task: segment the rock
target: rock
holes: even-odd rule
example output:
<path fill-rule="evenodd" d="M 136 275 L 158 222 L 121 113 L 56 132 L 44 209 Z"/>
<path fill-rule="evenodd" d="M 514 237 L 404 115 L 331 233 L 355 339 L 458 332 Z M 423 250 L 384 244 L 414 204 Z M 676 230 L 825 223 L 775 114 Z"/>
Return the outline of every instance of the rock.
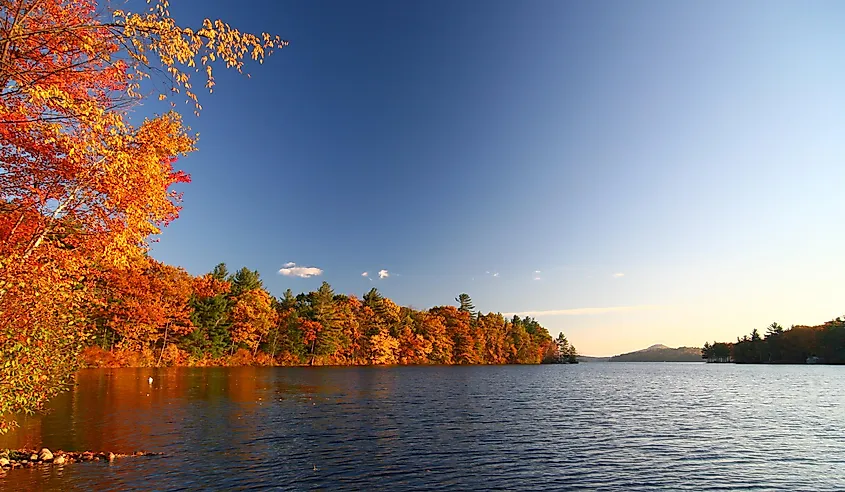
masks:
<path fill-rule="evenodd" d="M 0 453 L 0 457 L 10 458 L 10 453 L 8 449 L 6 449 L 1 452 Z"/>
<path fill-rule="evenodd" d="M 108 460 L 109 462 L 113 462 L 114 461 L 116 457 L 114 453 L 110 452 L 109 452 L 108 456 Z"/>
<path fill-rule="evenodd" d="M 0 457 L 0 466 L 9 466 L 11 465 L 10 461 L 7 456 L 6 458 L 4 455 L 4 457 Z"/>
<path fill-rule="evenodd" d="M 64 455 L 59 455 L 61 456 L 58 456 L 53 459 L 53 463 L 57 465 L 62 465 L 65 463 L 66 459 Z"/>
<path fill-rule="evenodd" d="M 55 458 L 54 457 L 53 453 L 47 448 L 43 448 L 40 452 L 38 458 L 43 461 L 51 461 Z"/>
<path fill-rule="evenodd" d="M 89 451 L 85 451 L 81 456 L 81 459 L 85 461 L 89 461 L 93 459 L 93 453 Z"/>
<path fill-rule="evenodd" d="M 30 455 L 29 460 L 30 461 L 37 461 L 39 458 L 40 457 L 36 454 L 34 453 Z"/>

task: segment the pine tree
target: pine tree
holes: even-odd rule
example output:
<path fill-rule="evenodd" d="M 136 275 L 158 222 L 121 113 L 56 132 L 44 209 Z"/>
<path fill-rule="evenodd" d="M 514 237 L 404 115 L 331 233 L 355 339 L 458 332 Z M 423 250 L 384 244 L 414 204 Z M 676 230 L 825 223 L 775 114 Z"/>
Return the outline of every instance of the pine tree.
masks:
<path fill-rule="evenodd" d="M 312 295 L 312 303 L 314 315 L 314 320 L 321 324 L 322 328 L 316 341 L 315 353 L 319 355 L 330 355 L 335 353 L 338 349 L 340 345 L 341 331 L 338 321 L 338 310 L 336 305 L 334 292 L 329 284 L 324 281 L 319 289 Z"/>
<path fill-rule="evenodd" d="M 231 291 L 231 295 L 235 297 L 246 291 L 263 288 L 263 284 L 257 270 L 252 271 L 245 267 L 243 267 L 230 277 L 229 280 L 232 284 Z"/>
<path fill-rule="evenodd" d="M 463 293 L 454 299 L 459 303 L 459 310 L 465 312 L 473 313 L 475 308 L 469 295 L 465 293 Z"/>

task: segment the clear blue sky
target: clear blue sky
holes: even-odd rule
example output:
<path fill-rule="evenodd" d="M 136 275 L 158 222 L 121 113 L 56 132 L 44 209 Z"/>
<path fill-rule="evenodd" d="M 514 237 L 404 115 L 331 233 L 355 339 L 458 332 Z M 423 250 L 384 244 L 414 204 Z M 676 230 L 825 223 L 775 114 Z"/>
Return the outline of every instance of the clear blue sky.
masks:
<path fill-rule="evenodd" d="M 400 304 L 423 308 L 447 303 L 466 291 L 482 311 L 531 312 L 555 335 L 562 329 L 583 354 L 606 355 L 658 344 L 699 346 L 706 340 L 729 340 L 773 322 L 816 324 L 845 313 L 845 192 L 845 28 L 845 2 L 779 2 L 349 1 L 173 0 L 172 13 L 182 25 L 198 25 L 203 17 L 218 17 L 243 30 L 276 32 L 292 42 L 261 65 L 250 66 L 251 79 L 219 70 L 214 94 L 202 94 L 203 115 L 186 119 L 200 135 L 199 151 L 179 163 L 192 177 L 180 219 L 165 230 L 153 256 L 200 275 L 220 262 L 259 270 L 271 293 L 313 290 L 325 279 L 339 292 L 361 295 L 374 285 Z M 323 270 L 320 276 L 301 278 L 277 273 L 287 262 Z"/>

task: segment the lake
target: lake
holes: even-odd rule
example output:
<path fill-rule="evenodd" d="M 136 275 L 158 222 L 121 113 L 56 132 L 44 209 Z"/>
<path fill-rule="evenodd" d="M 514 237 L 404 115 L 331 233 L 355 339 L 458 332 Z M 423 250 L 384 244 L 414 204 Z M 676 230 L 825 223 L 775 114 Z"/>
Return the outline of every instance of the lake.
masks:
<path fill-rule="evenodd" d="M 47 417 L 26 419 L 15 433 L 0 437 L 0 447 L 46 446 L 54 450 L 157 451 L 164 456 L 125 458 L 114 463 L 77 463 L 70 466 L 14 470 L 0 477 L 0 490 L 252 490 L 275 487 L 290 490 L 495 490 L 845 490 L 845 366 L 759 366 L 693 363 L 589 363 L 551 366 L 287 368 L 194 368 L 81 370 L 74 390 L 54 400 Z"/>

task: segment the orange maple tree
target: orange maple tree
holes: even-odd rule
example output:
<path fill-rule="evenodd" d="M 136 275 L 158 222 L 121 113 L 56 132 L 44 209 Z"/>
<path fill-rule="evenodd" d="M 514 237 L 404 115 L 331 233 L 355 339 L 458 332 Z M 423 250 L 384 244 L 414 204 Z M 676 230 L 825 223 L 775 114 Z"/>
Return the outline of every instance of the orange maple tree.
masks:
<path fill-rule="evenodd" d="M 136 101 L 152 94 L 142 94 L 142 81 L 159 72 L 170 87 L 159 99 L 182 93 L 200 109 L 189 74 L 204 66 L 206 87 L 213 87 L 212 65 L 216 63 L 241 71 L 247 59 L 262 62 L 267 54 L 288 44 L 276 36 L 244 34 L 221 21 L 205 20 L 197 30 L 178 26 L 170 15 L 166 1 L 157 2 L 144 14 L 99 8 L 95 0 L 0 0 L 0 359 L 0 413 L 33 411 L 66 385 L 73 372 L 75 356 L 85 336 L 83 307 L 92 266 L 127 267 L 143 256 L 149 237 L 178 216 L 180 196 L 171 186 L 188 180 L 188 176 L 172 167 L 176 157 L 192 152 L 196 138 L 185 129 L 178 113 L 171 111 L 134 126 L 127 118 Z M 8 428 L 9 422 L 2 422 L 0 432 Z"/>
<path fill-rule="evenodd" d="M 272 306 L 272 298 L 264 289 L 250 289 L 238 295 L 232 310 L 232 337 L 233 348 L 239 344 L 244 344 L 255 354 L 262 339 L 267 335 L 269 331 L 277 322 L 278 315 Z"/>
<path fill-rule="evenodd" d="M 115 268 L 103 273 L 101 280 L 102 289 L 99 296 L 106 301 L 100 311 L 92 313 L 92 317 L 99 317 L 116 336 L 121 347 L 139 351 L 160 348 L 158 360 L 168 346 L 168 339 L 191 332 L 193 327 L 189 302 L 194 281 L 188 272 L 144 256 L 126 268 Z"/>

